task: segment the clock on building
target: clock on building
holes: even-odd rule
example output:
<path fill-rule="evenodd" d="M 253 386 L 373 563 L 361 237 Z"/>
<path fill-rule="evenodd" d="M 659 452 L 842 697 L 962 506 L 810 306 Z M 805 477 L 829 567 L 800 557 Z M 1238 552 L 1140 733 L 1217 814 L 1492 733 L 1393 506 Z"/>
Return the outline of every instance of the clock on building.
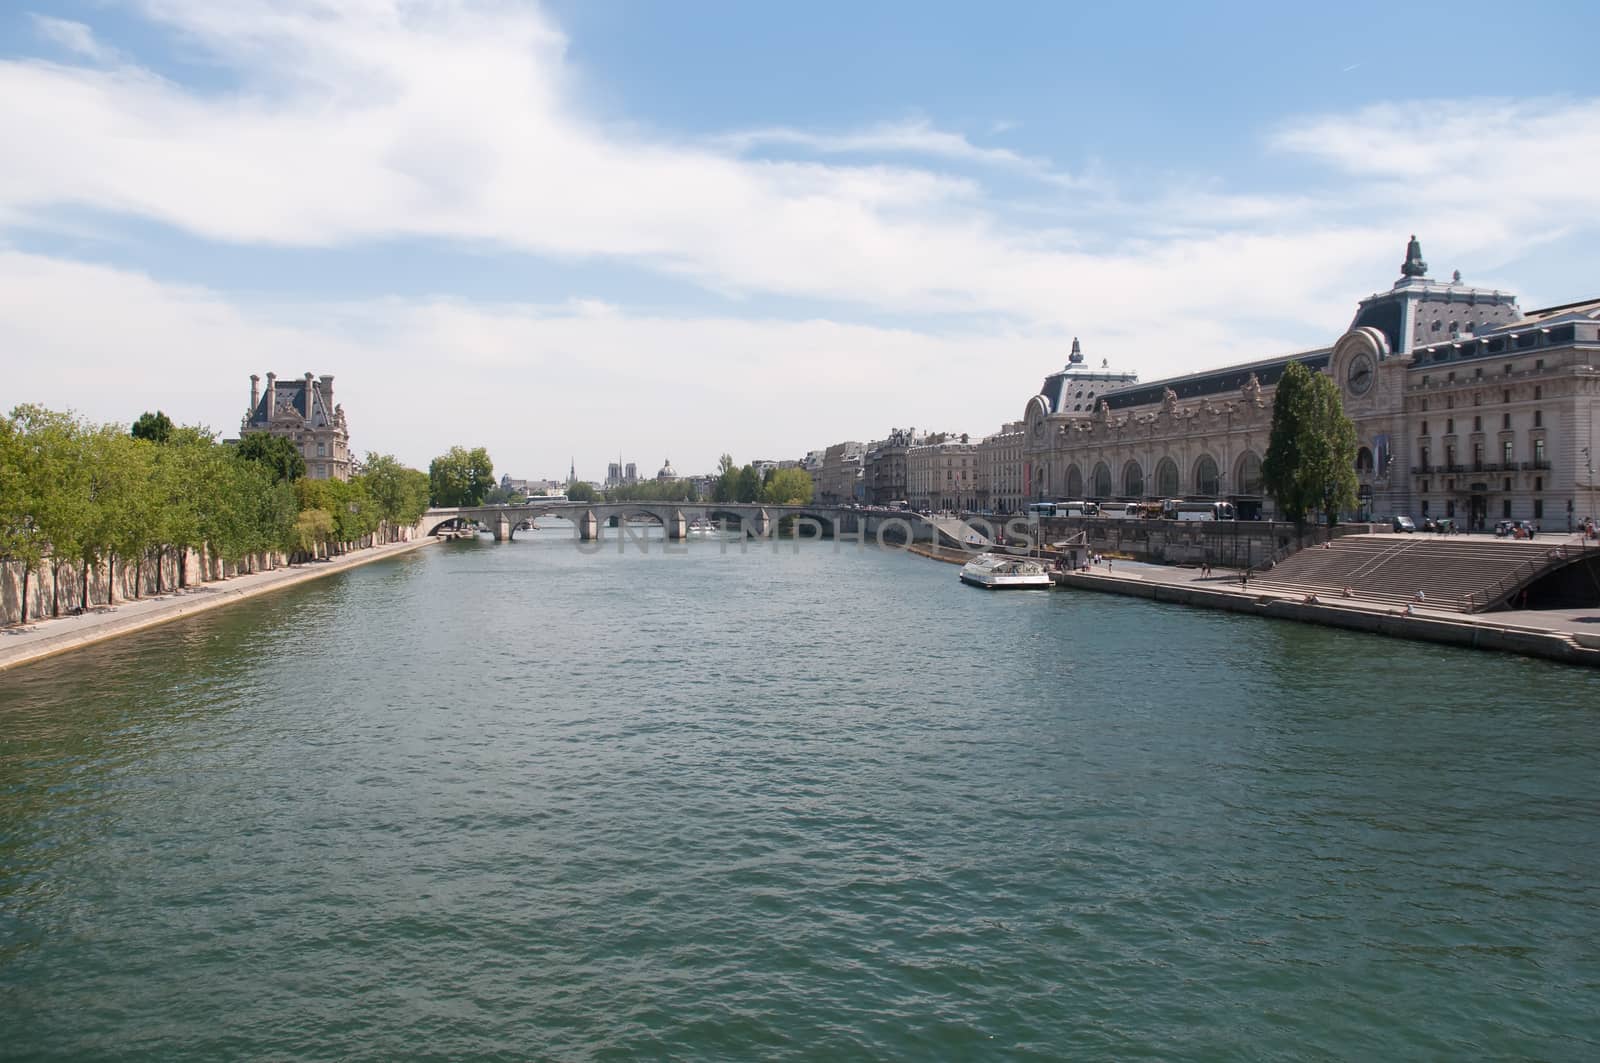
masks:
<path fill-rule="evenodd" d="M 1365 394 L 1371 387 L 1375 378 L 1375 365 L 1370 355 L 1362 353 L 1351 360 L 1347 373 L 1347 387 L 1351 394 L 1359 396 Z"/>

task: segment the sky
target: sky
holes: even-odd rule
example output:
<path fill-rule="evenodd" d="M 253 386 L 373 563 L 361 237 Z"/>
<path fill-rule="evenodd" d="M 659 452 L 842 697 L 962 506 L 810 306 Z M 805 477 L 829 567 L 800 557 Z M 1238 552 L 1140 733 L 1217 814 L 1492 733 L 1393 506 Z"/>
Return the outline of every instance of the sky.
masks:
<path fill-rule="evenodd" d="M 1581 43 L 1600 29 L 1600 5 L 1440 3 L 1009 4 L 399 0 L 5 0 L 0 14 L 0 408 L 31 401 L 101 421 L 130 422 L 148 408 L 234 436 L 253 374 L 333 374 L 357 452 L 389 452 L 420 468 L 451 445 L 483 446 L 512 477 L 603 479 L 608 460 L 709 472 L 719 457 L 782 458 L 908 426 L 983 435 L 1014 419 L 1079 336 L 1087 358 L 1151 379 L 1333 343 L 1364 296 L 1391 286 L 1414 232 L 1435 275 L 1516 291 L 1525 309 L 1600 296 L 1600 81 Z"/>

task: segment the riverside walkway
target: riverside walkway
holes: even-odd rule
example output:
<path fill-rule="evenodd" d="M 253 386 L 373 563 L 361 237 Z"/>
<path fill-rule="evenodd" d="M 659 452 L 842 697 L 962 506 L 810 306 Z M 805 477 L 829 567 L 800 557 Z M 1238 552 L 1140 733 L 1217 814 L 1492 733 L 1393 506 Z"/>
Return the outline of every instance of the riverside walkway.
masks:
<path fill-rule="evenodd" d="M 1513 610 L 1468 614 L 1451 605 L 1412 604 L 1410 613 L 1393 601 L 1360 596 L 1349 598 L 1319 593 L 1317 602 L 1307 602 L 1305 594 L 1275 586 L 1261 586 L 1253 576 L 1247 588 L 1240 585 L 1240 572 L 1217 569 L 1208 577 L 1193 569 L 1119 560 L 1083 571 L 1056 573 L 1059 586 L 1144 598 L 1150 600 L 1333 626 L 1401 638 L 1530 655 L 1569 663 L 1600 666 L 1600 609 Z"/>
<path fill-rule="evenodd" d="M 307 563 L 197 584 L 181 590 L 94 607 L 81 614 L 39 618 L 24 625 L 0 629 L 0 671 L 192 615 L 421 548 L 440 540 L 430 537 L 355 550 L 330 560 Z"/>

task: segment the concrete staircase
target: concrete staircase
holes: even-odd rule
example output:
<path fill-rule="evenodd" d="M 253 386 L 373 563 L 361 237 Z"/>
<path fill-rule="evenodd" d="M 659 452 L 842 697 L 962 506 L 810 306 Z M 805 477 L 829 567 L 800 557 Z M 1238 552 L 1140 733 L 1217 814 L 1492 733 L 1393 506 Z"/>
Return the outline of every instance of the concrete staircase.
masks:
<path fill-rule="evenodd" d="M 1304 549 L 1250 580 L 1250 585 L 1264 590 L 1337 599 L 1347 585 L 1359 599 L 1400 605 L 1413 600 L 1418 591 L 1424 592 L 1426 608 L 1473 612 L 1495 607 L 1516 587 L 1565 562 L 1568 549 L 1553 540 L 1529 542 L 1497 539 L 1376 536 L 1356 535 L 1334 539 L 1329 546 Z"/>

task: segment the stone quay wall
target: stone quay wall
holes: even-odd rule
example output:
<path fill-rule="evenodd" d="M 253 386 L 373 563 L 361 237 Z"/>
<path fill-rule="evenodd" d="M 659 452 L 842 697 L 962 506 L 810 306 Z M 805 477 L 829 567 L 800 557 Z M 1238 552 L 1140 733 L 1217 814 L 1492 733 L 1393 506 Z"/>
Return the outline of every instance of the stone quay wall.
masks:
<path fill-rule="evenodd" d="M 408 541 L 414 537 L 410 527 L 364 537 L 358 542 L 325 544 L 312 552 L 266 552 L 250 555 L 236 563 L 223 561 L 202 547 L 181 552 L 168 548 L 159 559 L 152 555 L 137 566 L 132 559 L 117 558 L 114 579 L 110 564 L 102 563 L 90 567 L 87 608 L 92 609 L 172 591 L 179 587 L 219 581 L 254 572 L 269 571 L 302 562 L 329 559 L 362 548 L 388 542 Z M 21 623 L 25 581 L 28 623 L 77 612 L 84 607 L 83 565 L 78 561 L 65 561 L 57 568 L 49 557 L 25 577 L 24 566 L 14 562 L 0 563 L 0 627 Z"/>
<path fill-rule="evenodd" d="M 1303 548 L 1319 545 L 1330 537 L 1386 530 L 1386 526 L 1344 523 L 1333 528 L 1310 524 L 1300 527 L 1288 522 L 1252 521 L 1195 521 L 1058 517 L 1040 519 L 1040 534 L 1044 542 L 1062 542 L 1086 531 L 1088 546 L 1095 551 L 1156 563 L 1187 565 L 1207 564 L 1229 568 L 1253 568 L 1273 563 Z"/>

